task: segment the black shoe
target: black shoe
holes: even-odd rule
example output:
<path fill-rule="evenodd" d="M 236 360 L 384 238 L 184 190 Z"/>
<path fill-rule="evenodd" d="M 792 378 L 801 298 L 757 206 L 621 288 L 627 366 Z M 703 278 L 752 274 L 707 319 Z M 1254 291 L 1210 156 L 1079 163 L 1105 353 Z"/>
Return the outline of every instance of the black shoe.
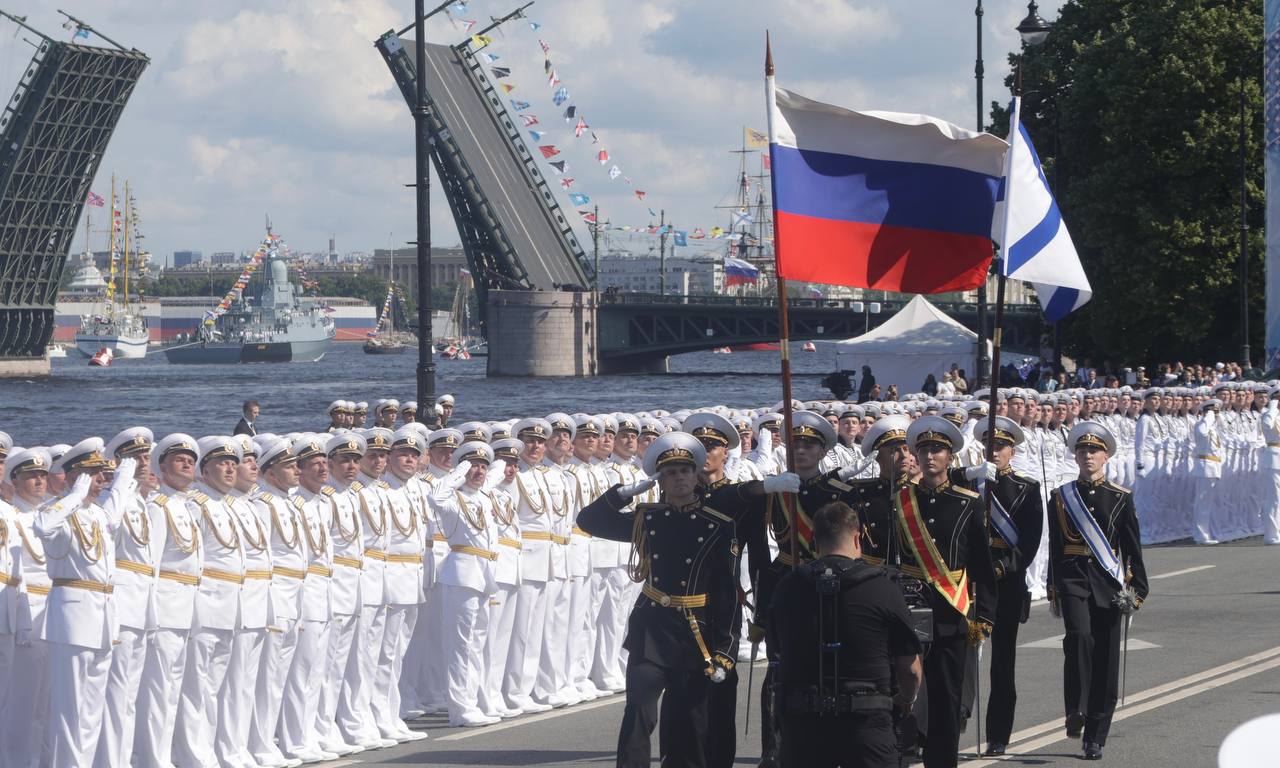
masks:
<path fill-rule="evenodd" d="M 1001 756 L 1005 754 L 1007 745 L 1001 742 L 990 742 L 984 756 Z"/>
<path fill-rule="evenodd" d="M 1101 745 L 1093 742 L 1084 742 L 1084 760 L 1101 760 L 1103 755 L 1103 750 Z"/>
<path fill-rule="evenodd" d="M 771 754 L 766 754 L 762 756 L 757 768 L 779 768 L 780 764 L 777 755 Z"/>
<path fill-rule="evenodd" d="M 1070 738 L 1078 738 L 1081 736 L 1085 720 L 1084 716 L 1079 713 L 1072 713 L 1066 717 L 1066 735 Z"/>

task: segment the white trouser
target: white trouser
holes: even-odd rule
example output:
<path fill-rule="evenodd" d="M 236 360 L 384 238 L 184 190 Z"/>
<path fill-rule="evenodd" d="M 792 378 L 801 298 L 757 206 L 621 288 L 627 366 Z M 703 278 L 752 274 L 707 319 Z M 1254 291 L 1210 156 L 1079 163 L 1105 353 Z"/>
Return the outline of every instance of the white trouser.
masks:
<path fill-rule="evenodd" d="M 0 713 L 2 713 L 11 690 L 10 677 L 12 673 L 16 639 L 13 633 L 0 634 Z"/>
<path fill-rule="evenodd" d="M 625 679 L 621 662 L 621 653 L 629 607 L 626 600 L 627 586 L 631 583 L 625 566 L 618 566 L 596 572 L 601 573 L 604 595 L 597 621 L 598 629 L 591 674 L 592 683 L 601 690 L 622 691 L 625 687 Z"/>
<path fill-rule="evenodd" d="M 570 592 L 568 579 L 552 579 L 548 584 L 545 594 L 543 617 L 543 640 L 540 654 L 532 658 L 536 664 L 537 670 L 534 699 L 547 704 L 552 696 L 557 696 L 569 683 L 565 660 L 565 651 L 569 629 Z M 527 654 L 526 664 L 531 658 Z"/>
<path fill-rule="evenodd" d="M 432 642 L 429 636 L 430 619 L 429 612 L 435 608 L 437 600 L 433 590 L 424 590 L 425 602 L 416 608 L 420 619 L 415 623 L 408 644 L 403 653 L 402 670 L 396 681 L 402 708 L 398 714 L 401 719 L 406 719 L 407 710 L 424 709 L 428 694 L 428 675 L 426 665 L 432 649 Z"/>
<path fill-rule="evenodd" d="M 579 687 L 585 688 L 588 683 L 590 660 L 593 653 L 595 623 L 592 619 L 596 614 L 592 612 L 592 583 L 590 577 L 571 577 L 565 585 L 568 592 L 568 629 L 565 639 L 564 673 L 566 690 L 561 691 L 577 696 Z"/>
<path fill-rule="evenodd" d="M 94 762 L 95 768 L 111 768 L 130 765 L 134 740 L 138 695 L 151 632 L 121 625 L 118 641 L 111 650 L 111 661 L 104 698 L 104 717 L 101 736 Z"/>
<path fill-rule="evenodd" d="M 502 695 L 502 683 L 512 642 L 512 628 L 516 619 L 517 589 L 515 585 L 498 584 L 496 593 L 489 598 L 487 607 L 489 612 L 488 629 L 485 639 L 483 662 L 483 677 L 477 704 L 486 715 L 496 715 L 499 710 L 507 708 Z"/>
<path fill-rule="evenodd" d="M 101 730 L 104 698 L 111 664 L 111 649 L 94 649 L 62 643 L 48 643 L 50 710 L 48 723 L 49 765 L 59 768 L 89 768 L 93 763 Z"/>
<path fill-rule="evenodd" d="M 315 728 L 320 738 L 320 746 L 343 744 L 344 740 L 335 723 L 339 697 L 343 694 L 345 680 L 353 642 L 359 622 L 359 615 L 334 614 L 330 623 L 324 670 L 322 676 Z"/>
<path fill-rule="evenodd" d="M 179 701 L 184 675 L 188 630 L 158 629 L 153 634 L 147 648 L 141 683 L 139 689 L 134 740 L 134 768 L 170 768 L 173 741 Z"/>
<path fill-rule="evenodd" d="M 288 757 L 315 751 L 318 746 L 314 726 L 321 680 L 324 672 L 328 630 L 328 621 L 301 621 L 298 630 L 298 638 L 291 665 L 284 686 L 277 732 L 280 750 Z"/>
<path fill-rule="evenodd" d="M 1196 543 L 1204 543 L 1215 538 L 1214 533 L 1214 528 L 1217 505 L 1217 491 L 1218 478 L 1196 477 L 1195 482 L 1195 495 L 1192 513 L 1192 522 L 1193 526 L 1192 535 Z"/>
<path fill-rule="evenodd" d="M 423 625 L 424 620 L 428 622 L 424 636 L 427 653 L 421 661 L 421 672 L 417 686 L 420 703 L 424 708 L 435 709 L 443 709 L 447 706 L 446 689 L 446 670 L 447 660 L 444 653 L 445 643 L 445 627 L 448 620 L 443 599 L 443 585 L 436 585 L 426 591 L 426 604 L 420 609 L 419 628 Z M 426 619 L 422 618 L 424 609 Z"/>
<path fill-rule="evenodd" d="M 186 664 L 178 709 L 173 750 L 173 759 L 178 768 L 201 768 L 213 759 L 218 703 L 230 660 L 234 630 L 202 628 L 193 631 L 186 648 Z"/>
<path fill-rule="evenodd" d="M 545 608 L 544 598 L 548 582 L 526 580 L 519 586 L 516 597 L 516 615 L 514 620 L 508 659 L 503 678 L 503 693 L 509 706 L 519 708 L 531 702 L 529 695 L 532 690 L 534 678 L 526 663 L 527 658 L 532 654 L 536 664 L 537 655 L 541 649 Z"/>
<path fill-rule="evenodd" d="M 274 743 L 282 702 L 283 692 L 298 642 L 298 621 L 290 619 L 276 619 L 277 631 L 269 631 L 264 646 L 256 684 L 253 717 L 250 728 L 248 746 L 251 753 L 259 763 L 280 762 L 281 753 Z"/>
<path fill-rule="evenodd" d="M 1260 469 L 1259 473 L 1262 492 L 1260 496 L 1263 535 L 1265 544 L 1280 544 L 1280 470 Z"/>
<path fill-rule="evenodd" d="M 381 736 L 388 739 L 402 735 L 408 728 L 400 717 L 400 695 L 397 682 L 403 669 L 404 655 L 417 618 L 417 605 L 387 605 L 382 641 L 377 662 L 371 699 L 371 708 L 376 726 Z"/>
<path fill-rule="evenodd" d="M 216 754 L 223 765 L 233 765 L 252 762 L 247 747 L 254 708 L 254 701 L 263 653 L 268 632 L 265 628 L 250 628 L 237 631 L 234 636 L 228 670 L 217 710 L 218 721 L 215 738 Z"/>
<path fill-rule="evenodd" d="M 466 587 L 451 585 L 442 585 L 436 589 L 436 596 L 443 604 L 443 614 L 448 617 L 448 624 L 443 629 L 449 720 L 451 725 L 460 725 L 463 718 L 479 718 L 484 716 L 478 706 L 478 692 L 481 685 L 482 657 L 488 622 L 487 595 Z"/>
<path fill-rule="evenodd" d="M 47 763 L 45 741 L 49 711 L 50 693 L 48 671 L 48 645 L 42 640 L 32 638 L 28 644 L 15 647 L 10 691 L 21 693 L 9 695 L 3 714 L 3 726 L 0 732 L 0 765 L 17 768 L 32 768 Z"/>
<path fill-rule="evenodd" d="M 350 654 L 342 693 L 339 698 L 335 721 L 344 741 L 351 744 L 362 744 L 380 738 L 371 708 L 371 702 L 378 658 L 381 648 L 386 614 L 386 605 L 363 606 Z"/>

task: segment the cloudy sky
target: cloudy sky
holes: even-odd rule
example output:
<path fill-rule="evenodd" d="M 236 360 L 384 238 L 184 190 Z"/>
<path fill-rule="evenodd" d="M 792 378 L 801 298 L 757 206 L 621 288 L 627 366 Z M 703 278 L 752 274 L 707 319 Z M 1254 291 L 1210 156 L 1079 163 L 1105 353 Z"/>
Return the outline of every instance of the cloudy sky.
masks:
<path fill-rule="evenodd" d="M 324 250 L 332 233 L 340 251 L 365 250 L 413 239 L 413 159 L 411 115 L 372 42 L 385 31 L 410 23 L 412 0 L 216 0 L 112 0 L 64 5 L 118 42 L 144 50 L 152 59 L 114 135 L 93 190 L 107 196 L 112 172 L 131 181 L 143 216 L 147 245 L 160 259 L 177 249 L 246 250 L 256 246 L 266 214 L 295 250 Z M 851 108 L 931 113 L 972 129 L 975 121 L 973 1 L 963 0 L 539 0 L 527 13 L 542 26 L 535 32 L 526 21 L 508 22 L 488 49 L 511 69 L 512 97 L 527 100 L 547 131 L 541 142 L 557 145 L 571 166 L 575 184 L 613 223 L 648 224 L 648 208 L 664 209 L 682 230 L 728 224 L 728 212 L 714 208 L 733 200 L 742 126 L 765 127 L 762 80 L 764 30 L 771 33 L 780 86 Z M 1009 98 L 1002 84 L 1027 4 L 1018 0 L 985 0 L 985 100 Z M 538 40 L 547 43 L 557 76 L 632 186 L 595 163 L 589 138 L 576 139 L 552 102 Z M 430 41 L 455 42 L 465 38 L 462 21 L 499 17 L 520 4 L 514 0 L 471 0 L 466 11 L 437 16 L 427 24 Z M 12 88 L 33 50 L 6 20 L 0 23 L 0 87 Z M 44 0 L 7 0 L 2 6 L 57 39 L 70 39 L 53 4 Z M 433 235 L 436 245 L 457 244 L 456 231 L 438 187 L 434 186 Z M 1045 0 L 1040 13 L 1052 21 L 1062 0 Z"/>

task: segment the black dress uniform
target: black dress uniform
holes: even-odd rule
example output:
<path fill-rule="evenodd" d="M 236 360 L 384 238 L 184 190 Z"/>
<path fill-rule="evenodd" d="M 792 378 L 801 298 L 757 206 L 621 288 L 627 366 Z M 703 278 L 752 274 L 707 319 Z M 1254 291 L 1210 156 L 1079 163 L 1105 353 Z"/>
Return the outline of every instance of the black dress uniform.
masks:
<path fill-rule="evenodd" d="M 1042 535 L 1044 515 L 1039 482 L 1007 468 L 1000 471 L 992 492 L 1017 529 L 1017 547 L 1012 547 L 992 528 L 990 539 L 991 551 L 996 578 L 997 601 L 994 627 L 991 636 L 992 647 L 989 697 L 986 718 L 987 742 L 992 745 L 1007 745 L 1011 734 L 1016 704 L 1015 665 L 1019 626 L 1028 620 L 1031 597 L 1026 581 L 1026 570 L 1037 555 Z"/>
<path fill-rule="evenodd" d="M 664 766 L 705 766 L 707 695 L 714 670 L 733 670 L 736 654 L 733 620 L 737 601 L 735 526 L 733 519 L 712 507 L 703 496 L 683 508 L 664 503 L 638 505 L 630 512 L 616 485 L 581 511 L 577 524 L 590 535 L 634 544 L 634 576 L 643 576 L 644 586 L 630 616 L 624 647 L 628 650 L 627 697 L 619 739 L 617 766 L 649 768 L 651 756 L 650 736 L 658 721 L 657 705 L 660 694 L 664 711 L 669 708 L 661 746 Z"/>
<path fill-rule="evenodd" d="M 1049 591 L 1061 610 L 1066 632 L 1064 639 L 1064 700 L 1069 735 L 1074 736 L 1083 714 L 1083 738 L 1088 753 L 1092 744 L 1100 758 L 1117 701 L 1123 614 L 1114 602 L 1121 588 L 1100 566 L 1068 514 L 1063 498 L 1064 488 L 1053 490 L 1049 513 Z M 1139 527 L 1131 491 L 1105 480 L 1094 481 L 1078 480 L 1074 483 L 1087 509 L 1104 534 L 1113 552 L 1117 554 L 1139 605 L 1148 596 L 1148 583 L 1142 556 Z"/>

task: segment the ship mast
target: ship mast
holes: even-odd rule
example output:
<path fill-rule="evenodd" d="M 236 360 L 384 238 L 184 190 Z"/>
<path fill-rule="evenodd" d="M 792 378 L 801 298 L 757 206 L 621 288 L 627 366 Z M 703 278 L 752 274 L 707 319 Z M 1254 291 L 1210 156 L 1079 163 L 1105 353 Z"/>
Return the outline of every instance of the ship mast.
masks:
<path fill-rule="evenodd" d="M 115 175 L 113 173 L 111 192 L 111 223 L 109 231 L 109 242 L 110 264 L 109 278 L 107 286 L 107 313 L 109 318 L 114 320 L 115 314 L 115 299 L 117 264 L 119 257 L 117 235 L 119 224 L 119 214 L 116 191 Z"/>
<path fill-rule="evenodd" d="M 129 232 L 131 225 L 131 198 L 129 181 L 126 180 L 124 188 L 123 247 L 123 306 L 127 311 L 129 300 Z"/>

